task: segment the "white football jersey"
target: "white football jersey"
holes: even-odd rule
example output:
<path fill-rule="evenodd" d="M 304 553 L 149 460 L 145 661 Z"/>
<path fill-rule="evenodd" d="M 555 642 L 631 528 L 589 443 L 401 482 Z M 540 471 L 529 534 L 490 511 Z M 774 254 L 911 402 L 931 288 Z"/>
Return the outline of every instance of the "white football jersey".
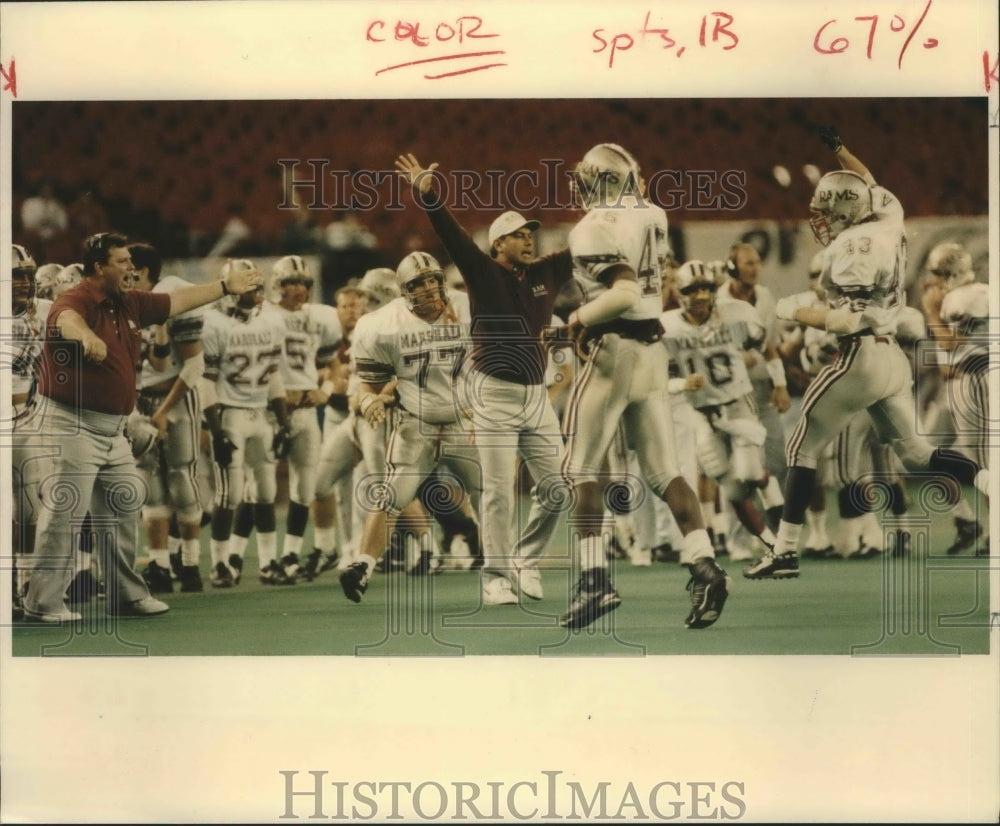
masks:
<path fill-rule="evenodd" d="M 206 377 L 214 380 L 219 403 L 233 407 L 250 408 L 262 408 L 267 407 L 271 374 L 283 368 L 285 327 L 274 314 L 258 312 L 247 322 L 214 308 L 205 312 L 202 341 L 206 367 Z"/>
<path fill-rule="evenodd" d="M 871 188 L 874 219 L 849 227 L 840 233 L 822 253 L 821 285 L 825 288 L 829 306 L 836 309 L 848 302 L 854 312 L 863 312 L 860 329 L 871 328 L 875 334 L 895 334 L 900 309 L 905 305 L 904 280 L 906 265 L 906 240 L 902 206 L 892 193 L 878 185 Z"/>
<path fill-rule="evenodd" d="M 52 304 L 51 300 L 35 298 L 32 306 L 21 315 L 15 315 L 12 320 L 10 338 L 3 343 L 3 359 L 10 365 L 12 394 L 19 395 L 31 392 L 40 360 L 45 333 L 46 321 Z"/>
<path fill-rule="evenodd" d="M 745 301 L 730 301 L 717 304 L 708 320 L 703 325 L 695 325 L 685 320 L 682 309 L 669 310 L 661 315 L 661 323 L 665 332 L 662 340 L 669 353 L 671 365 L 683 378 L 698 372 L 705 378 L 705 385 L 698 391 L 685 391 L 692 406 L 700 408 L 727 404 L 752 392 L 752 384 L 743 356 L 744 350 L 760 348 L 765 336 L 765 329 L 755 308 Z"/>
<path fill-rule="evenodd" d="M 954 366 L 974 358 L 979 358 L 988 353 L 989 313 L 989 286 L 981 282 L 972 282 L 948 291 L 944 296 L 940 312 L 941 321 L 959 335 L 962 340 L 949 354 L 948 362 Z"/>
<path fill-rule="evenodd" d="M 416 317 L 408 308 L 404 298 L 397 298 L 381 308 L 362 317 L 354 331 L 352 352 L 360 380 L 372 384 L 381 384 L 396 376 L 398 380 L 397 391 L 403 408 L 428 423 L 443 424 L 458 420 L 454 389 L 468 368 L 467 356 L 471 353 L 469 299 L 462 293 L 451 293 L 451 307 L 432 325 Z"/>
<path fill-rule="evenodd" d="M 177 352 L 176 344 L 201 340 L 205 308 L 198 307 L 168 319 L 167 324 L 171 348 L 171 358 L 164 371 L 155 371 L 147 359 L 144 359 L 137 378 L 137 385 L 140 389 L 153 386 L 168 379 L 174 379 L 178 376 L 183 363 Z M 176 276 L 166 276 L 159 280 L 152 290 L 153 293 L 169 293 L 184 287 L 191 286 L 190 282 Z M 152 328 L 147 328 L 142 331 L 146 345 L 151 345 L 154 334 Z"/>
<path fill-rule="evenodd" d="M 619 317 L 631 320 L 658 319 L 662 312 L 662 262 L 669 252 L 667 215 L 661 208 L 645 201 L 629 197 L 616 204 L 592 209 L 570 232 L 569 245 L 573 258 L 575 278 L 582 288 L 586 301 L 590 301 L 607 291 L 609 287 L 600 277 L 607 269 L 620 264 L 630 265 L 638 280 L 641 292 L 641 300 Z"/>
<path fill-rule="evenodd" d="M 262 313 L 274 315 L 286 329 L 285 346 L 285 366 L 281 372 L 285 390 L 306 391 L 314 389 L 318 386 L 317 363 L 329 362 L 342 338 L 342 328 L 335 308 L 329 305 L 310 303 L 295 311 L 288 310 L 275 303 L 265 302 Z"/>

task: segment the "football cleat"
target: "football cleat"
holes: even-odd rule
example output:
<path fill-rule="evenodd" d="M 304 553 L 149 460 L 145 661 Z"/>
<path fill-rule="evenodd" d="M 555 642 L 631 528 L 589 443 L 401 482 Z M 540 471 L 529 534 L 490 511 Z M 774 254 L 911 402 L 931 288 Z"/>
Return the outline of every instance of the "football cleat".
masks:
<path fill-rule="evenodd" d="M 304 564 L 301 569 L 301 574 L 306 580 L 310 582 L 318 576 L 323 554 L 319 549 L 314 549 L 307 557 Z"/>
<path fill-rule="evenodd" d="M 750 579 L 777 579 L 794 578 L 799 576 L 799 567 L 797 553 L 790 551 L 776 556 L 772 551 L 767 553 L 757 561 L 743 570 L 743 577 Z"/>
<path fill-rule="evenodd" d="M 231 587 L 235 584 L 233 574 L 229 566 L 225 563 L 220 561 L 214 567 L 210 575 L 210 584 L 216 588 L 227 588 Z"/>
<path fill-rule="evenodd" d="M 834 549 L 832 545 L 828 545 L 827 547 L 821 548 L 806 547 L 802 553 L 802 557 L 808 559 L 826 559 L 834 556 Z"/>
<path fill-rule="evenodd" d="M 197 565 L 182 566 L 179 578 L 181 592 L 190 593 L 202 592 L 204 588 L 199 569 Z"/>
<path fill-rule="evenodd" d="M 150 593 L 172 593 L 173 589 L 172 577 L 169 569 L 161 566 L 156 561 L 151 561 L 142 572 L 142 577 L 149 589 Z"/>
<path fill-rule="evenodd" d="M 273 559 L 266 568 L 259 571 L 259 579 L 261 584 L 270 585 L 294 585 L 296 581 L 294 577 L 289 577 L 281 563 Z"/>
<path fill-rule="evenodd" d="M 954 521 L 957 533 L 954 541 L 948 548 L 946 552 L 949 555 L 955 555 L 975 547 L 982 534 L 982 526 L 978 521 L 972 520 L 968 520 L 956 517 Z"/>
<path fill-rule="evenodd" d="M 242 557 L 236 554 L 230 554 L 228 561 L 228 564 L 232 574 L 233 585 L 238 585 L 241 579 L 243 566 L 243 561 Z"/>
<path fill-rule="evenodd" d="M 339 580 L 345 596 L 353 602 L 360 603 L 369 583 L 370 578 L 367 563 L 359 561 L 351 564 L 341 573 Z"/>
<path fill-rule="evenodd" d="M 290 553 L 285 555 L 280 559 L 280 564 L 283 569 L 286 576 L 290 581 L 288 584 L 295 584 L 302 570 L 299 564 L 297 553 Z"/>
<path fill-rule="evenodd" d="M 605 569 L 593 569 L 581 575 L 574 598 L 568 610 L 559 620 L 559 625 L 575 631 L 586 627 L 602 616 L 617 609 L 622 602 Z"/>
<path fill-rule="evenodd" d="M 698 629 L 710 627 L 719 617 L 729 594 L 731 579 L 723 569 L 719 567 L 713 558 L 703 556 L 688 566 L 691 576 L 686 587 L 691 593 L 692 608 L 685 621 L 685 627 Z"/>

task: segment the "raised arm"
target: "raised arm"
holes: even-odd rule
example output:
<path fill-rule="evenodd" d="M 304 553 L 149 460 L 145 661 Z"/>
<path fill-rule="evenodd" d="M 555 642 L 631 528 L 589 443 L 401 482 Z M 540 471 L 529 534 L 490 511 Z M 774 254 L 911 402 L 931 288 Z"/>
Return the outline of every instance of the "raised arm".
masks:
<path fill-rule="evenodd" d="M 820 129 L 820 137 L 824 144 L 835 154 L 842 169 L 858 174 L 865 178 L 870 187 L 875 185 L 875 179 L 866 165 L 845 147 L 836 127 L 831 125 Z"/>

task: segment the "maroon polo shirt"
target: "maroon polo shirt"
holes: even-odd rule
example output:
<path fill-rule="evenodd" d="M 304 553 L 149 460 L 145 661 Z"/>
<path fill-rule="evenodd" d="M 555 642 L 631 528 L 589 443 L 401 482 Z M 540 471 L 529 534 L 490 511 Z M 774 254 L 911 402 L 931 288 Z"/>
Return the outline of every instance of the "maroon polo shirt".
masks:
<path fill-rule="evenodd" d="M 141 360 L 141 330 L 146 326 L 163 323 L 170 314 L 170 294 L 130 290 L 118 296 L 104 296 L 93 278 L 85 277 L 79 284 L 56 299 L 50 310 L 39 375 L 39 393 L 66 405 L 109 414 L 128 415 L 135 408 L 137 369 Z M 66 309 L 73 309 L 107 346 L 107 357 L 101 364 L 95 364 L 83 358 L 80 342 L 63 339 L 56 324 L 59 315 Z"/>
<path fill-rule="evenodd" d="M 466 284 L 470 301 L 473 366 L 479 371 L 505 381 L 526 385 L 544 384 L 547 361 L 541 339 L 542 330 L 551 325 L 555 302 L 560 289 L 572 276 L 572 257 L 567 249 L 538 259 L 523 268 L 513 271 L 506 268 L 478 247 L 434 193 L 420 196 L 418 201 L 426 210 L 432 225 Z"/>

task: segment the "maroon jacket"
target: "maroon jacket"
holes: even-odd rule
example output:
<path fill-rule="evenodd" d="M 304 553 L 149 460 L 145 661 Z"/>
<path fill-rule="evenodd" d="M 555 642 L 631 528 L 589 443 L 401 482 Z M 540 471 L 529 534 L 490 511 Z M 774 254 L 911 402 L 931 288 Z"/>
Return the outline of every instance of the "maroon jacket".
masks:
<path fill-rule="evenodd" d="M 551 325 L 555 301 L 561 287 L 572 278 L 572 259 L 568 249 L 537 259 L 525 268 L 513 271 L 504 267 L 478 246 L 434 193 L 421 194 L 418 202 L 426 210 L 432 225 L 466 284 L 470 300 L 473 366 L 476 370 L 504 381 L 526 385 L 544 384 L 546 359 L 541 340 L 541 330 Z"/>

